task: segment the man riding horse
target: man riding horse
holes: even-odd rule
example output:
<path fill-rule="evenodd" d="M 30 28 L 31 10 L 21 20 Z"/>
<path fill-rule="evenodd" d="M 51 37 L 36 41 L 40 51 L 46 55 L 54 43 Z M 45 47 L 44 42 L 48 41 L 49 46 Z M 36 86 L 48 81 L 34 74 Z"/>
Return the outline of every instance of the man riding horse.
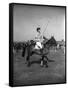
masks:
<path fill-rule="evenodd" d="M 40 55 L 41 56 L 40 60 L 41 62 L 41 66 L 43 66 L 43 64 L 44 58 L 48 59 L 47 56 L 44 55 L 48 53 L 49 52 L 46 52 L 44 48 L 45 48 L 43 44 L 43 40 L 44 40 L 42 33 L 41 35 L 41 30 L 39 26 L 37 29 L 37 34 L 34 40 L 33 41 L 35 42 L 35 46 L 32 42 L 31 46 L 29 43 L 28 48 L 28 54 L 27 59 L 29 62 L 29 57 L 33 55 L 34 54 Z M 32 47 L 33 45 L 33 49 L 30 49 L 30 47 Z M 44 54 L 43 52 L 44 50 Z M 47 63 L 47 61 L 45 62 Z M 47 64 L 45 65 L 47 66 Z M 30 65 L 30 62 L 29 63 Z"/>
<path fill-rule="evenodd" d="M 42 43 L 44 42 L 43 33 L 42 35 L 41 30 L 39 26 L 37 29 L 37 34 L 35 38 L 33 39 L 35 40 L 31 40 L 25 44 L 25 48 L 23 49 L 23 53 L 22 54 L 24 58 L 25 52 L 24 54 L 25 50 L 27 50 L 27 54 L 26 58 L 27 62 L 27 65 L 30 66 L 30 56 L 32 56 L 34 54 L 40 55 L 41 56 L 40 60 L 41 62 L 41 66 L 43 66 L 45 62 L 46 67 L 48 67 L 48 63 L 47 63 L 49 60 L 47 56 L 48 52 L 49 54 L 49 48 L 45 46 L 47 46 L 46 43 Z"/>

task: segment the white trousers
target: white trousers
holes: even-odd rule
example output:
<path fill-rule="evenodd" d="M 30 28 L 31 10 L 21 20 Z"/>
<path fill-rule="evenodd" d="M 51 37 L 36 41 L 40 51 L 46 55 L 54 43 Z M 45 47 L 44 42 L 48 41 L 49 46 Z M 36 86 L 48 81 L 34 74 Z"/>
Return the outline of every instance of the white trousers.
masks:
<path fill-rule="evenodd" d="M 42 49 L 43 46 L 42 46 L 41 42 L 36 42 L 35 49 Z"/>

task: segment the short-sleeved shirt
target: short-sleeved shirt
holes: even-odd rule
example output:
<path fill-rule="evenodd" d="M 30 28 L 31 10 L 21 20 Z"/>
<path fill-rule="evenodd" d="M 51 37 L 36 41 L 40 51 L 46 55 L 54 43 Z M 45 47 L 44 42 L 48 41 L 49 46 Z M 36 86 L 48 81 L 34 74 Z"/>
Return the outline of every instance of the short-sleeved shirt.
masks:
<path fill-rule="evenodd" d="M 41 33 L 37 33 L 36 38 L 35 36 L 35 41 L 38 42 L 42 42 L 43 41 L 43 37 Z"/>

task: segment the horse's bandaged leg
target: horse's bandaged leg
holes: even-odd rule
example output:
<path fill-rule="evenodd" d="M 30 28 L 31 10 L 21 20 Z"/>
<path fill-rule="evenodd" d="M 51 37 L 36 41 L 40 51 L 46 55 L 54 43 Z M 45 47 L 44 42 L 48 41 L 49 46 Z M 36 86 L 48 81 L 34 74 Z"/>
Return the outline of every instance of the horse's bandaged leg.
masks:
<path fill-rule="evenodd" d="M 41 66 L 43 66 L 43 61 L 41 61 Z"/>

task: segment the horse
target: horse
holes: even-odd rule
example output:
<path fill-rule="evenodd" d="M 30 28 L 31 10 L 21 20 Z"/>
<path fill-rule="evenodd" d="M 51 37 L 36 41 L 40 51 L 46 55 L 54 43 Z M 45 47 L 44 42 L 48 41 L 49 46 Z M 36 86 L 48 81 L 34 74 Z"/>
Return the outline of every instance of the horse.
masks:
<path fill-rule="evenodd" d="M 27 65 L 28 66 L 30 66 L 31 65 L 30 58 L 32 55 L 36 54 L 41 56 L 40 60 L 41 66 L 42 68 L 45 64 L 46 67 L 48 67 L 48 61 L 50 61 L 47 56 L 48 55 L 50 46 L 49 47 L 46 43 L 42 43 L 43 47 L 40 49 L 41 48 L 37 49 L 39 50 L 35 49 L 36 42 L 32 40 L 29 41 L 25 43 L 24 43 L 22 55 L 24 58 L 26 51 L 27 53 L 26 59 Z"/>

